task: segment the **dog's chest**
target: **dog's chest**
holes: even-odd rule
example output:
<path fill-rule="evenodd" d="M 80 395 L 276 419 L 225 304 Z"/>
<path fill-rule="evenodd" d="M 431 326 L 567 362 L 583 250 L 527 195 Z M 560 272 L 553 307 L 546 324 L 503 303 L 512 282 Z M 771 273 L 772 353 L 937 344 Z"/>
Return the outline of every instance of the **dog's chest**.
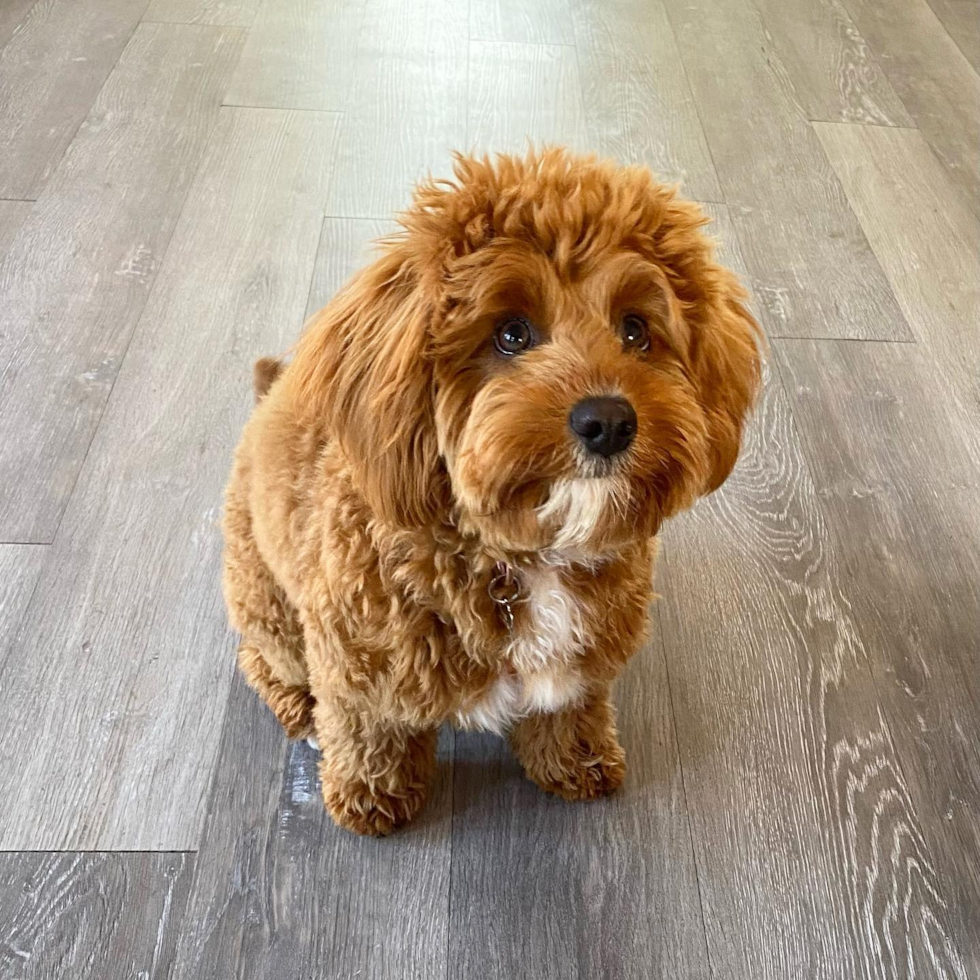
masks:
<path fill-rule="evenodd" d="M 514 721 L 529 714 L 554 712 L 574 702 L 582 694 L 583 684 L 579 662 L 586 643 L 581 602 L 564 584 L 557 569 L 547 567 L 523 573 L 522 580 L 523 593 L 513 628 L 505 641 L 502 658 L 508 666 L 478 701 L 464 705 L 454 719 L 460 727 L 503 731 Z"/>

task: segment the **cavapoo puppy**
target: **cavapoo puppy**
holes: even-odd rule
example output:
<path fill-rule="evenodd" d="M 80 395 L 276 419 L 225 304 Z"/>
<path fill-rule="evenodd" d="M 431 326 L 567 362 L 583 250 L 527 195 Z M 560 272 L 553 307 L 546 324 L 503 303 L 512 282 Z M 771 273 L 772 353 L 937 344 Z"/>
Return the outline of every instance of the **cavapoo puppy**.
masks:
<path fill-rule="evenodd" d="M 238 448 L 226 499 L 224 586 L 231 622 L 242 633 L 239 666 L 291 736 L 317 738 L 324 803 L 337 824 L 363 834 L 387 834 L 420 812 L 435 765 L 437 729 L 444 723 L 506 733 L 527 775 L 543 789 L 569 799 L 590 799 L 615 789 L 625 776 L 611 696 L 612 681 L 644 641 L 657 532 L 663 520 L 720 485 L 736 461 L 744 419 L 760 386 L 757 328 L 734 275 L 715 263 L 702 212 L 638 168 L 623 168 L 554 149 L 491 161 L 457 157 L 454 181 L 424 183 L 375 262 L 358 273 L 308 325 L 287 367 L 267 359 L 256 366 L 259 401 Z"/>

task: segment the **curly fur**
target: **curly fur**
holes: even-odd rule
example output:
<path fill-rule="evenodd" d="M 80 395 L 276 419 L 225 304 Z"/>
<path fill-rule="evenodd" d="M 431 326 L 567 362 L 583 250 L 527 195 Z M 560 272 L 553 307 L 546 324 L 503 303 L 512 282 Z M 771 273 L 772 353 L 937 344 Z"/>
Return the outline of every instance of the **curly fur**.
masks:
<path fill-rule="evenodd" d="M 338 824 L 361 833 L 386 834 L 420 811 L 434 765 L 435 731 L 444 722 L 506 730 L 528 775 L 545 789 L 571 799 L 590 798 L 619 786 L 625 770 L 610 698 L 610 685 L 645 636 L 656 534 L 663 520 L 721 484 L 735 463 L 744 419 L 759 387 L 758 328 L 744 306 L 745 293 L 730 272 L 715 263 L 700 210 L 638 168 L 622 168 L 553 149 L 523 157 L 457 158 L 454 181 L 425 183 L 377 260 L 354 278 L 309 324 L 288 367 L 266 358 L 255 367 L 257 405 L 239 444 L 226 499 L 224 586 L 231 622 L 242 633 L 241 669 L 293 738 L 315 732 L 322 754 L 320 769 L 325 804 Z M 586 459 L 568 425 L 569 410 L 582 398 L 610 393 L 630 400 L 639 421 L 632 446 L 610 462 Z M 518 358 L 503 358 L 492 348 L 495 325 L 508 313 L 534 321 L 542 342 Z M 509 631 L 487 593 L 498 560 L 513 567 L 523 590 Z M 626 310 L 644 316 L 653 335 L 648 351 L 625 350 L 614 327 Z"/>

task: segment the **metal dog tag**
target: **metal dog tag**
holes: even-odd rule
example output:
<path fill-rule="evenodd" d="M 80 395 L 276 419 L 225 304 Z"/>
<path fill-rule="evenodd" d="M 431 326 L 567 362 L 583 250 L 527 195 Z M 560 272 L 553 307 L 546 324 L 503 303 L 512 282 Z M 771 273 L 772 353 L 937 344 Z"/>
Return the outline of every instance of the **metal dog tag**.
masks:
<path fill-rule="evenodd" d="M 508 630 L 512 630 L 514 625 L 514 615 L 512 605 L 519 599 L 521 592 L 521 587 L 510 566 L 504 562 L 497 562 L 494 567 L 492 575 L 488 585 L 488 593 L 491 599 L 497 607 L 503 622 Z"/>

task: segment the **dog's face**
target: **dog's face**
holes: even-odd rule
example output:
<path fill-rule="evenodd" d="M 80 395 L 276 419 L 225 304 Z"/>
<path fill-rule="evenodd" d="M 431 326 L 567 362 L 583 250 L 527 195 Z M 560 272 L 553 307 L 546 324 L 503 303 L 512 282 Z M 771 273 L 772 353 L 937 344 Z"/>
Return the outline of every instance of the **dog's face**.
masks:
<path fill-rule="evenodd" d="M 742 293 L 731 274 L 713 263 L 699 212 L 637 170 L 620 170 L 553 151 L 527 160 L 459 161 L 456 186 L 423 188 L 405 222 L 407 234 L 389 243 L 387 253 L 328 307 L 304 338 L 297 357 L 297 395 L 333 419 L 363 490 L 381 516 L 397 524 L 420 525 L 447 514 L 492 547 L 513 551 L 551 550 L 591 557 L 655 533 L 663 519 L 722 482 L 736 459 L 743 418 L 759 385 L 756 326 L 741 304 Z"/>
<path fill-rule="evenodd" d="M 435 414 L 440 449 L 449 471 L 455 497 L 465 518 L 483 536 L 512 549 L 550 548 L 591 553 L 654 533 L 661 518 L 692 498 L 706 478 L 706 424 L 687 360 L 691 337 L 662 269 L 635 251 L 617 246 L 602 249 L 570 274 L 532 243 L 503 239 L 475 252 L 453 278 L 451 310 L 434 331 Z"/>

